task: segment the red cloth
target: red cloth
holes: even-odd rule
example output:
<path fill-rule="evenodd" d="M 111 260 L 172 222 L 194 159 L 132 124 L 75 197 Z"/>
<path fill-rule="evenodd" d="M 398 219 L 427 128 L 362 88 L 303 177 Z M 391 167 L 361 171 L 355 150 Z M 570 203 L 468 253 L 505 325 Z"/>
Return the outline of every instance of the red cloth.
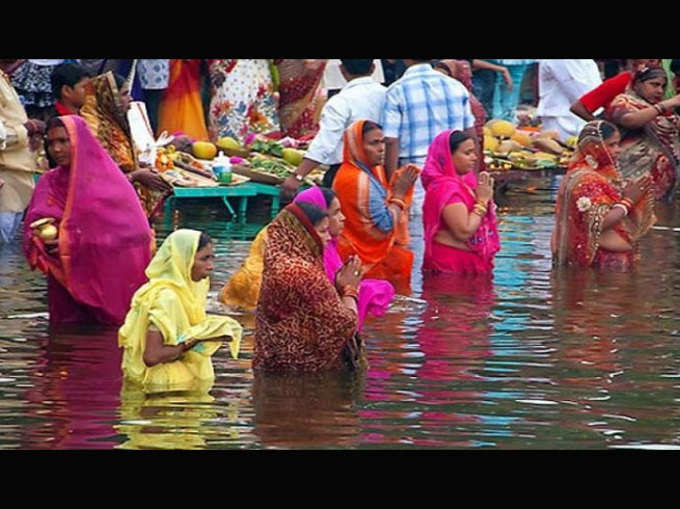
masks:
<path fill-rule="evenodd" d="M 54 107 L 59 117 L 60 116 L 64 116 L 73 114 L 68 108 L 59 101 L 54 102 Z"/>
<path fill-rule="evenodd" d="M 632 72 L 628 71 L 624 71 L 613 77 L 606 80 L 599 86 L 582 96 L 579 100 L 584 106 L 588 112 L 592 114 L 596 110 L 601 107 L 606 108 L 618 94 L 624 93 L 631 81 L 633 76 Z"/>

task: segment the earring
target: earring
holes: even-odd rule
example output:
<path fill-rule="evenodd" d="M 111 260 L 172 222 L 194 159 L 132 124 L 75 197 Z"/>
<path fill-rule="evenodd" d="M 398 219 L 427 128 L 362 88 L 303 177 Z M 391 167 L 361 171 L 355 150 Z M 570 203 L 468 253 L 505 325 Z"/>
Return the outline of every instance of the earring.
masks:
<path fill-rule="evenodd" d="M 592 168 L 594 169 L 597 168 L 597 162 L 593 156 L 591 155 L 587 155 L 585 158 L 586 163 Z"/>

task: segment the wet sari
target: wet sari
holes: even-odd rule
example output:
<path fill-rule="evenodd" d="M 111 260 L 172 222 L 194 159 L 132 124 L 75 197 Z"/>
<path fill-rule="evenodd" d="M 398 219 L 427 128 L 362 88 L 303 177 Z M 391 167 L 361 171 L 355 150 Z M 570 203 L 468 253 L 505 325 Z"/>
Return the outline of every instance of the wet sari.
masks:
<path fill-rule="evenodd" d="M 305 59 L 276 59 L 275 63 L 279 74 L 279 113 L 282 135 L 297 138 L 318 132 L 321 110 L 325 102 L 325 92 L 321 86 L 321 82 L 326 66 L 326 62 L 317 62 L 317 66 L 313 69 L 306 69 L 305 64 Z"/>
<path fill-rule="evenodd" d="M 200 232 L 181 228 L 167 237 L 146 270 L 149 281 L 135 293 L 124 324 L 119 331 L 119 346 L 124 348 L 122 367 L 125 378 L 151 392 L 174 390 L 198 390 L 215 379 L 211 357 L 221 345 L 220 340 L 199 342 L 178 360 L 147 367 L 143 360 L 148 330 L 153 327 L 160 332 L 166 345 L 178 345 L 193 338 L 204 339 L 228 336 L 231 355 L 236 359 L 240 346 L 242 327 L 236 321 L 228 317 L 206 314 L 205 310 L 207 295 L 210 285 L 208 277 L 196 283 L 191 279 L 191 272 L 200 239 Z"/>
<path fill-rule="evenodd" d="M 91 131 L 103 147 L 123 172 L 129 173 L 139 169 L 139 163 L 134 145 L 128 120 L 120 102 L 119 91 L 113 75 L 110 71 L 90 79 L 86 87 L 86 98 L 84 106 L 80 109 L 80 116 L 85 120 Z M 152 190 L 136 182 L 134 186 L 147 216 L 152 217 L 158 212 L 165 198 L 169 193 Z"/>
<path fill-rule="evenodd" d="M 657 200 L 671 201 L 680 183 L 680 116 L 674 111 L 669 111 L 656 117 L 641 128 L 635 129 L 626 129 L 619 124 L 620 120 L 625 114 L 650 108 L 652 104 L 643 99 L 634 91 L 629 89 L 626 93 L 618 95 L 606 109 L 605 116 L 620 128 L 622 140 L 621 144 L 622 150 L 618 160 L 618 167 L 623 177 L 636 179 L 649 172 L 654 182 L 654 193 Z"/>
<path fill-rule="evenodd" d="M 343 261 L 353 254 L 357 255 L 368 269 L 364 277 L 390 281 L 400 293 L 410 293 L 410 278 L 413 262 L 413 253 L 406 248 L 410 241 L 407 214 L 402 213 L 399 221 L 395 220 L 393 214 L 387 207 L 392 195 L 392 185 L 404 168 L 397 170 L 388 184 L 383 166 L 370 166 L 363 147 L 362 130 L 365 120 L 359 120 L 345 130 L 344 137 L 343 161 L 332 184 L 339 200 L 346 220 L 344 229 L 338 240 L 337 249 Z M 405 203 L 410 206 L 413 194 L 413 186 L 406 195 Z"/>
<path fill-rule="evenodd" d="M 248 257 L 224 287 L 218 299 L 225 304 L 243 309 L 254 310 L 259 297 L 267 238 L 266 226 L 256 237 L 251 247 Z M 375 316 L 379 316 L 385 313 L 394 296 L 394 288 L 389 282 L 373 279 L 363 279 L 359 285 L 358 302 L 358 330 L 361 331 L 364 320 L 369 313 Z M 337 271 L 342 267 L 342 261 L 337 250 L 337 238 L 333 238 L 325 247 L 323 257 L 325 271 L 330 282 L 334 284 Z M 327 211 L 327 205 L 322 191 L 316 186 L 299 193 L 294 199 L 294 203 L 306 202 L 315 205 L 322 210 Z"/>
<path fill-rule="evenodd" d="M 423 185 L 426 191 L 423 209 L 423 217 L 425 248 L 423 270 L 435 272 L 477 274 L 490 273 L 493 269 L 493 259 L 501 247 L 497 228 L 496 207 L 492 199 L 489 204 L 488 209 L 477 230 L 465 243 L 468 250 L 459 249 L 438 243 L 435 238 L 438 231 L 449 229 L 442 216 L 446 206 L 455 203 L 463 203 L 466 207 L 469 215 L 473 210 L 476 200 L 477 176 L 471 171 L 462 176 L 456 171 L 450 147 L 451 130 L 447 130 L 435 137 L 429 149 L 422 175 Z"/>
<path fill-rule="evenodd" d="M 71 168 L 57 167 L 44 174 L 38 182 L 26 214 L 25 225 L 46 217 L 55 218 L 58 225 L 59 255 L 50 255 L 40 240 L 33 236 L 32 230 L 26 226 L 24 231 L 23 250 L 32 269 L 37 268 L 48 276 L 48 300 L 51 324 L 91 322 L 113 325 L 122 323 L 134 293 L 145 281 L 144 269 L 151 258 L 152 232 L 133 188 L 112 159 L 93 136 L 84 120 L 77 116 L 60 117 L 65 127 L 71 143 Z"/>
<path fill-rule="evenodd" d="M 170 59 L 170 71 L 168 88 L 163 93 L 159 107 L 158 133 L 166 131 L 170 134 L 181 132 L 196 140 L 209 140 L 205 119 L 201 94 L 201 59 Z"/>
<path fill-rule="evenodd" d="M 612 252 L 599 247 L 599 240 L 602 233 L 602 222 L 615 203 L 620 202 L 623 197 L 622 193 L 626 183 L 604 142 L 599 130 L 602 121 L 594 121 L 587 124 L 580 135 L 578 149 L 561 183 L 556 202 L 555 225 L 552 241 L 553 254 L 556 264 L 622 270 L 629 269 L 640 256 L 637 252 L 638 240 L 655 224 L 654 199 L 651 191 L 635 205 L 628 216 L 611 228 L 634 248 L 629 252 Z"/>
<path fill-rule="evenodd" d="M 272 371 L 310 372 L 343 368 L 345 348 L 353 341 L 357 326 L 357 315 L 344 305 L 335 287 L 328 279 L 323 266 L 322 243 L 312 224 L 296 204 L 291 204 L 281 211 L 277 217 L 269 226 L 261 289 L 256 312 L 255 344 L 252 368 Z"/>

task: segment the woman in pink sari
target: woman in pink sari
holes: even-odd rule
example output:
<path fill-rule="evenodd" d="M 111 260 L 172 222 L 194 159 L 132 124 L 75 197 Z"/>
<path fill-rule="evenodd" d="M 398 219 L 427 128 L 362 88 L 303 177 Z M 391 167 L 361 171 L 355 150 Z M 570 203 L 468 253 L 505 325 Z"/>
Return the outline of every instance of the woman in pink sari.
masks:
<path fill-rule="evenodd" d="M 48 304 L 51 324 L 76 323 L 122 324 L 129 307 L 132 295 L 146 280 L 144 271 L 151 258 L 152 231 L 134 189 L 115 163 L 94 137 L 83 119 L 77 116 L 64 116 L 53 119 L 47 126 L 47 151 L 57 167 L 44 174 L 39 180 L 26 213 L 23 246 L 24 253 L 32 269 L 37 268 L 46 274 L 48 279 Z M 52 240 L 42 240 L 29 225 L 42 218 L 53 218 L 59 236 Z"/>
<path fill-rule="evenodd" d="M 327 188 L 320 188 L 315 186 L 298 194 L 293 202 L 306 202 L 317 206 L 328 213 L 330 224 L 329 230 L 332 238 L 325 247 L 323 258 L 326 275 L 331 282 L 335 283 L 337 273 L 344 265 L 337 250 L 338 238 L 343 229 L 344 217 L 341 212 L 340 203 L 334 192 Z M 363 321 L 368 313 L 378 317 L 385 313 L 396 291 L 390 282 L 376 279 L 363 279 L 359 285 L 358 300 L 358 330 L 361 331 Z"/>
<path fill-rule="evenodd" d="M 493 269 L 494 256 L 500 247 L 493 195 L 493 179 L 485 172 L 481 173 L 479 181 L 473 171 L 477 158 L 474 141 L 467 135 L 459 131 L 446 130 L 435 137 L 430 147 L 421 177 L 426 192 L 423 210 L 425 248 L 423 270 L 433 272 L 468 274 L 489 274 Z"/>

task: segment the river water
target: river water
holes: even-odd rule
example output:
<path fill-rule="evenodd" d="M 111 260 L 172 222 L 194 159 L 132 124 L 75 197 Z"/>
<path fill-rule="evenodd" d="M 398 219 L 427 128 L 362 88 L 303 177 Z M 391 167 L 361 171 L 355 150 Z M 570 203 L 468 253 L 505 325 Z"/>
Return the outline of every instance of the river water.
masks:
<path fill-rule="evenodd" d="M 251 367 L 254 319 L 252 314 L 235 316 L 247 329 L 239 360 L 231 360 L 225 347 L 214 356 L 216 382 L 208 394 L 178 393 L 147 396 L 123 386 L 115 331 L 100 329 L 49 330 L 46 318 L 46 286 L 43 274 L 29 271 L 17 245 L 0 248 L 0 449 L 168 449 L 350 448 L 381 449 L 463 448 L 534 449 L 680 448 L 680 316 L 680 255 L 680 213 L 674 206 L 661 210 L 658 226 L 643 240 L 643 262 L 635 272 L 626 274 L 552 270 L 549 248 L 556 181 L 537 179 L 517 185 L 499 199 L 502 248 L 496 260 L 493 284 L 447 284 L 446 279 L 424 279 L 415 273 L 411 296 L 399 297 L 384 318 L 368 318 L 363 331 L 370 368 L 360 375 L 338 374 L 291 376 L 253 374 Z M 248 216 L 252 222 L 241 228 L 228 223 L 222 203 L 188 201 L 156 225 L 161 241 L 175 226 L 203 229 L 217 239 L 217 268 L 211 283 L 213 297 L 246 256 L 253 236 L 266 219 L 267 204 Z"/>

